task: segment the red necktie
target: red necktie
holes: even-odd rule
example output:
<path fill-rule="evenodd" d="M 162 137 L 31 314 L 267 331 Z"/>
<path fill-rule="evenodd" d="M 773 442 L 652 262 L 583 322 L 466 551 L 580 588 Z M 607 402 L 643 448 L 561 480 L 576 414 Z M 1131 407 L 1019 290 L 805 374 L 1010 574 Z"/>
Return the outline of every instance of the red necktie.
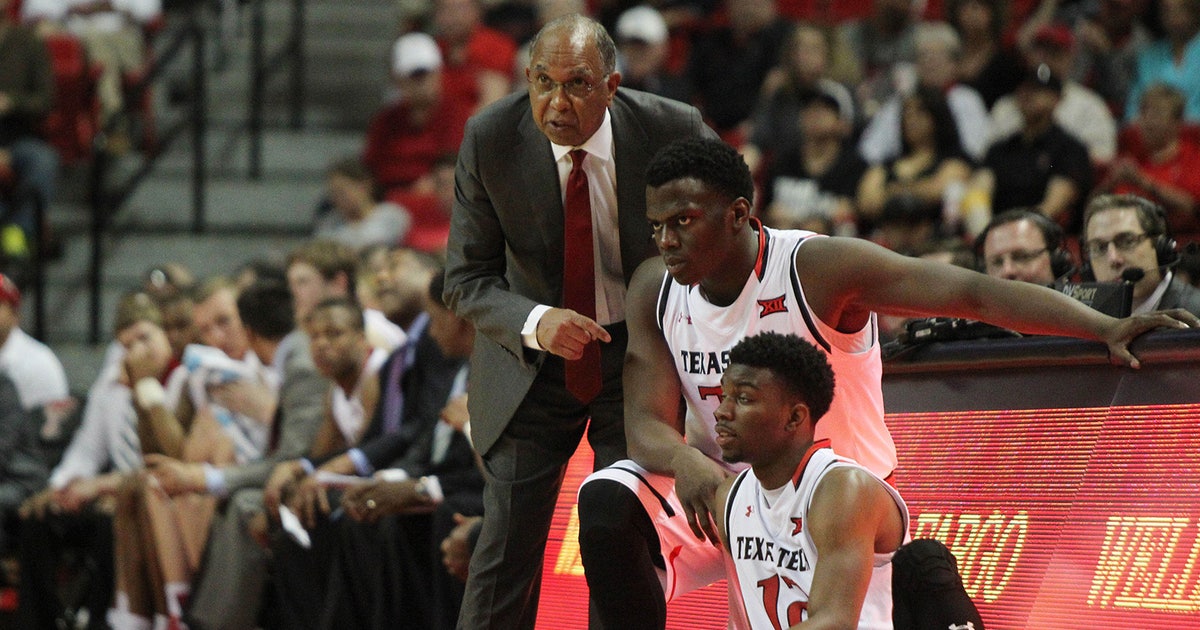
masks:
<path fill-rule="evenodd" d="M 577 312 L 592 319 L 596 319 L 595 304 L 595 282 L 592 219 L 588 182 L 582 165 L 587 153 L 579 148 L 570 152 L 573 165 L 567 180 L 564 208 L 564 248 L 563 307 Z M 582 357 L 578 360 L 565 362 L 565 381 L 567 389 L 584 404 L 589 402 L 601 391 L 600 358 L 599 341 L 592 341 L 585 346 Z"/>

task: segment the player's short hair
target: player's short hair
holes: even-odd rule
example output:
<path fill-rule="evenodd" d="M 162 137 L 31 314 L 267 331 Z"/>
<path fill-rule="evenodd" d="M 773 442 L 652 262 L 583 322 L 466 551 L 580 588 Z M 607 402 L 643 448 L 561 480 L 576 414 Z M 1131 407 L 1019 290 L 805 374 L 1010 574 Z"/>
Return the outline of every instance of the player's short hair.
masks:
<path fill-rule="evenodd" d="M 740 197 L 753 201 L 754 185 L 750 170 L 741 155 L 731 146 L 720 140 L 700 138 L 690 138 L 675 141 L 662 148 L 653 158 L 647 168 L 646 181 L 648 186 L 657 188 L 677 179 L 696 178 L 710 188 L 727 196 L 730 202 Z"/>
<path fill-rule="evenodd" d="M 1088 228 L 1093 217 L 1102 212 L 1118 209 L 1130 209 L 1136 212 L 1140 226 L 1146 234 L 1154 237 L 1168 234 L 1168 228 L 1165 210 L 1158 204 L 1148 199 L 1132 194 L 1104 194 L 1091 199 L 1085 209 L 1082 234 L 1086 240 L 1088 233 Z"/>
<path fill-rule="evenodd" d="M 347 278 L 347 291 L 350 296 L 356 296 L 356 282 L 358 267 L 358 256 L 352 248 L 339 242 L 327 239 L 316 239 L 306 243 L 291 252 L 288 257 L 287 268 L 299 263 L 310 264 L 325 281 L 332 281 L 341 273 Z"/>
<path fill-rule="evenodd" d="M 1178 89 L 1166 83 L 1155 83 L 1146 89 L 1142 96 L 1139 110 L 1143 112 L 1148 102 L 1160 100 L 1166 103 L 1171 109 L 1173 117 L 1177 120 L 1181 120 L 1185 116 L 1186 102 L 1186 96 Z"/>
<path fill-rule="evenodd" d="M 295 326 L 292 296 L 285 282 L 274 280 L 259 280 L 242 291 L 237 299 L 238 312 L 245 328 L 262 337 L 271 340 L 281 340 L 293 330 Z"/>
<path fill-rule="evenodd" d="M 125 294 L 118 303 L 114 319 L 113 331 L 118 334 L 128 328 L 142 321 L 148 322 L 160 328 L 164 327 L 160 307 L 150 295 L 142 291 L 136 291 Z"/>
<path fill-rule="evenodd" d="M 576 30 L 589 33 L 595 44 L 600 57 L 602 68 L 606 75 L 615 72 L 617 68 L 617 56 L 615 43 L 611 36 L 601 23 L 587 16 L 576 14 L 567 14 L 550 21 L 535 34 L 530 43 L 530 50 L 534 52 L 538 51 L 543 34 L 563 30 Z"/>
<path fill-rule="evenodd" d="M 733 347 L 730 353 L 730 363 L 769 370 L 784 382 L 789 391 L 803 400 L 807 405 L 814 423 L 828 411 L 834 395 L 835 379 L 832 369 L 824 353 L 808 342 L 795 335 L 770 332 L 764 332 L 745 338 Z"/>
<path fill-rule="evenodd" d="M 355 330 L 361 332 L 365 332 L 365 320 L 362 308 L 353 300 L 346 297 L 330 297 L 322 300 L 312 308 L 305 318 L 305 324 L 309 323 L 320 313 L 331 310 L 338 309 L 342 309 L 346 311 L 350 314 L 351 323 Z"/>

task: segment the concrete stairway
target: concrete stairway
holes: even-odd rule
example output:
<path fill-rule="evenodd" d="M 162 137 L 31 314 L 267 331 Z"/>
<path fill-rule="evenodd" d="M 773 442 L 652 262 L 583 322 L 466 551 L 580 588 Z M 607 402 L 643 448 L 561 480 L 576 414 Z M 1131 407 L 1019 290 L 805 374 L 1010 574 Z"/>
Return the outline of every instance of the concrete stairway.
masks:
<path fill-rule="evenodd" d="M 53 230 L 63 240 L 65 255 L 46 267 L 46 339 L 66 365 L 71 385 L 76 390 L 86 389 L 94 379 L 110 332 L 113 310 L 120 295 L 139 284 L 142 274 L 152 265 L 170 261 L 186 264 L 200 277 L 231 272 L 244 263 L 257 258 L 280 259 L 307 236 L 322 189 L 324 167 L 334 159 L 359 152 L 368 117 L 379 104 L 387 86 L 387 59 L 394 34 L 393 3 L 389 0 L 308 0 L 305 19 L 307 75 L 305 79 L 304 127 L 298 130 L 288 127 L 289 97 L 286 73 L 281 72 L 266 85 L 261 179 L 248 178 L 249 143 L 246 131 L 250 78 L 250 9 L 240 6 L 237 19 L 207 20 L 209 31 L 215 34 L 220 23 L 226 25 L 220 52 L 210 37 L 207 101 L 211 127 L 206 138 L 209 179 L 206 188 L 206 231 L 192 234 L 192 150 L 188 135 L 176 139 L 116 215 L 104 243 L 105 261 L 102 270 L 101 345 L 89 344 L 90 208 L 86 202 L 87 166 L 71 168 L 64 172 L 58 198 L 47 213 Z M 291 2 L 265 2 L 267 53 L 283 43 L 291 17 Z M 155 110 L 160 130 L 187 113 L 187 94 L 171 99 L 165 86 L 155 93 Z M 190 52 L 166 69 L 167 85 L 185 83 Z M 114 170 L 129 173 L 140 166 L 142 157 L 133 153 L 121 159 Z M 25 328 L 33 329 L 32 300 L 25 300 Z M 168 18 L 168 31 L 181 21 Z"/>

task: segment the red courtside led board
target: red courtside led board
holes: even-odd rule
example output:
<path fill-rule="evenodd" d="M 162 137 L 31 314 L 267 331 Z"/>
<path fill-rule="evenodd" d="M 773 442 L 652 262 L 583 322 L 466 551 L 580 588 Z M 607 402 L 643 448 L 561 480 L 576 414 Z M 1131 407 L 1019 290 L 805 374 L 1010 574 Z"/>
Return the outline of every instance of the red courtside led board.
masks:
<path fill-rule="evenodd" d="M 1134 371 L 1106 366 L 1046 366 L 999 370 L 978 369 L 970 373 L 909 370 L 896 378 L 884 377 L 887 407 L 902 410 L 887 416 L 901 458 L 895 482 L 910 506 L 913 536 L 942 539 L 955 553 L 966 585 L 988 628 L 1200 629 L 1200 366 L 1200 360 Z M 558 505 L 547 550 L 538 627 L 555 630 L 586 627 L 586 587 L 576 541 L 575 491 L 591 467 L 591 452 L 583 444 L 571 464 Z M 669 628 L 725 628 L 726 612 L 724 584 L 686 596 L 669 606 Z M 1048 399 L 1068 400 L 1068 407 L 1045 404 Z M 1054 394 L 1055 386 L 1071 388 Z"/>

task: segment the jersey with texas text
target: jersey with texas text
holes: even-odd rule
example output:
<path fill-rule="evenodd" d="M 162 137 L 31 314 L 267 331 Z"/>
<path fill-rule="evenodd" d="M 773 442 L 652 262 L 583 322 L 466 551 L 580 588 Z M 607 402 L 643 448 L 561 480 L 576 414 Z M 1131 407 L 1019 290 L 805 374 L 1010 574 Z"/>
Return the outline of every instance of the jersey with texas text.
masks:
<path fill-rule="evenodd" d="M 705 299 L 696 285 L 682 286 L 665 273 L 657 304 L 659 323 L 674 360 L 687 406 L 686 421 L 686 442 L 720 463 L 722 454 L 715 440 L 714 413 L 720 401 L 722 375 L 729 362 L 729 351 L 740 339 L 765 331 L 795 334 L 825 351 L 836 377 L 835 394 L 830 409 L 816 426 L 816 439 L 828 438 L 837 452 L 853 459 L 883 479 L 892 474 L 897 462 L 894 442 L 884 422 L 881 382 L 882 367 L 875 314 L 861 330 L 843 334 L 820 320 L 809 309 L 795 267 L 796 250 L 819 235 L 812 232 L 768 229 L 754 221 L 760 243 L 757 264 L 738 298 L 730 306 L 716 306 Z"/>
<path fill-rule="evenodd" d="M 724 514 L 728 545 L 735 571 L 730 589 L 739 592 L 750 627 L 782 629 L 799 623 L 807 619 L 807 607 L 819 558 L 808 524 L 809 511 L 815 491 L 827 473 L 839 467 L 861 468 L 857 463 L 840 457 L 828 448 L 828 440 L 815 442 L 806 453 L 790 481 L 776 491 L 764 490 L 751 468 L 747 469 L 735 480 L 727 500 Z M 874 555 L 873 571 L 858 623 L 858 629 L 880 630 L 892 628 L 891 552 Z M 903 530 L 907 531 L 909 518 L 906 505 L 893 487 L 879 480 L 895 501 L 901 513 Z"/>

